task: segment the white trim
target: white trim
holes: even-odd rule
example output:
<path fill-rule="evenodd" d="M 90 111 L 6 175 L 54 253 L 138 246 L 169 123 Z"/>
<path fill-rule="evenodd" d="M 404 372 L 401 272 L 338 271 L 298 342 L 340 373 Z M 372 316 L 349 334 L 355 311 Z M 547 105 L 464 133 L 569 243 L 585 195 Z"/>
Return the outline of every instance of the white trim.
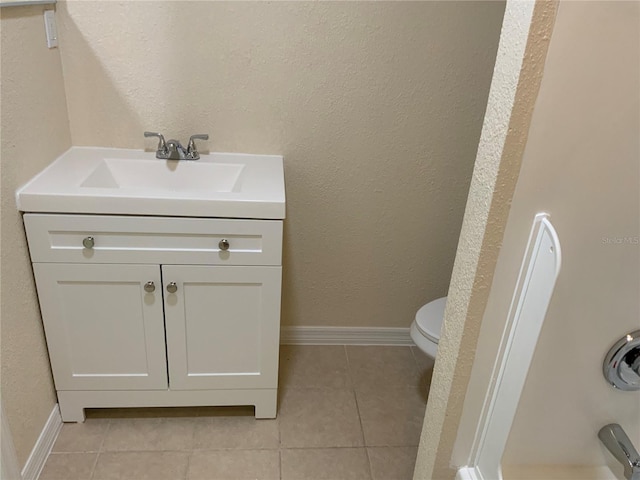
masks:
<path fill-rule="evenodd" d="M 18 0 L 14 1 L 8 0 L 4 1 L 0 1 L 0 7 L 6 7 L 25 6 L 40 5 L 55 4 L 57 0 Z"/>
<path fill-rule="evenodd" d="M 63 424 L 58 404 L 56 404 L 53 409 L 39 437 L 30 454 L 22 471 L 22 480 L 37 480 L 56 440 L 59 434 Z"/>
<path fill-rule="evenodd" d="M 492 384 L 485 399 L 482 415 L 475 436 L 468 466 L 460 468 L 456 476 L 457 480 L 502 480 L 501 463 L 502 458 L 529 368 L 561 265 L 561 251 L 558 237 L 546 214 L 540 213 L 535 217 L 508 314 L 492 375 Z"/>
<path fill-rule="evenodd" d="M 123 390 L 57 391 L 62 418 L 66 422 L 85 422 L 85 408 L 139 407 L 170 407 L 255 405 L 255 418 L 275 418 L 277 411 L 277 388 L 251 389 L 239 389 L 181 390 Z"/>
<path fill-rule="evenodd" d="M 23 480 L 19 470 L 17 456 L 14 446 L 10 429 L 6 415 L 0 401 L 1 431 L 0 430 L 1 440 L 0 444 L 1 448 L 1 453 L 0 478 L 3 480 Z"/>
<path fill-rule="evenodd" d="M 483 480 L 482 475 L 478 467 L 463 467 L 457 471 L 456 480 Z"/>
<path fill-rule="evenodd" d="M 414 344 L 410 336 L 410 328 L 362 327 L 282 327 L 280 343 L 284 345 L 387 345 L 410 346 Z"/>

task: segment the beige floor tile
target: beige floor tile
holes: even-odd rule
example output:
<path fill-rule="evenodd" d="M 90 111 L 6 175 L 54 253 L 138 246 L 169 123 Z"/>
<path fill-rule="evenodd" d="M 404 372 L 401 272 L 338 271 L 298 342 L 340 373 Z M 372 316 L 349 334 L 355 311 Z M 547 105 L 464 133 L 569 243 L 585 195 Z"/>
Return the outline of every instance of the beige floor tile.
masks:
<path fill-rule="evenodd" d="M 413 346 L 411 349 L 415 357 L 418 370 L 419 384 L 423 395 L 425 399 L 427 398 L 431 382 L 434 365 L 434 360 L 423 352 L 417 347 Z"/>
<path fill-rule="evenodd" d="M 195 424 L 199 420 L 190 418 L 142 418 L 140 419 L 112 419 L 103 444 L 103 451 L 165 451 L 172 450 L 183 451 L 192 449 Z"/>
<path fill-rule="evenodd" d="M 50 454 L 40 475 L 38 480 L 89 480 L 97 457 L 97 453 L 57 453 L 55 454 Z"/>
<path fill-rule="evenodd" d="M 350 388 L 350 382 L 346 354 L 344 346 L 282 346 L 280 350 L 280 384 L 282 388 L 299 387 Z"/>
<path fill-rule="evenodd" d="M 434 364 L 435 360 L 426 354 L 416 346 L 410 347 L 416 361 L 419 371 L 433 369 Z"/>
<path fill-rule="evenodd" d="M 255 420 L 252 407 L 215 407 L 90 410 L 85 424 L 66 424 L 63 429 L 51 454 L 40 480 L 71 480 L 89 478 L 95 464 L 95 480 L 142 480 L 189 479 L 194 480 L 279 479 L 282 464 L 282 478 L 286 480 L 322 479 L 339 480 L 359 479 L 388 480 L 411 479 L 426 404 L 428 381 L 432 368 L 431 360 L 414 347 L 347 347 L 335 346 L 297 346 L 281 348 L 280 406 L 277 420 Z"/>
<path fill-rule="evenodd" d="M 282 480 L 367 480 L 371 479 L 365 448 L 336 448 L 334 449 L 293 449 L 281 451 L 282 460 Z"/>
<path fill-rule="evenodd" d="M 367 447 L 373 480 L 412 480 L 417 454 L 417 447 Z"/>
<path fill-rule="evenodd" d="M 280 458 L 278 450 L 216 450 L 214 451 L 199 451 L 192 453 L 187 480 L 280 480 Z"/>
<path fill-rule="evenodd" d="M 283 391 L 279 415 L 281 446 L 287 448 L 314 447 L 350 447 L 363 445 L 363 437 L 354 396 L 352 390 L 338 389 L 288 389 Z"/>
<path fill-rule="evenodd" d="M 83 423 L 65 423 L 62 428 L 52 450 L 54 452 L 98 452 L 100 449 L 109 425 L 109 419 L 88 419 Z"/>
<path fill-rule="evenodd" d="M 412 386 L 418 383 L 419 377 L 415 359 L 410 347 L 400 346 L 347 346 L 347 354 L 352 382 L 357 390 L 368 389 L 378 390 L 381 385 L 388 387 L 397 387 Z"/>
<path fill-rule="evenodd" d="M 414 446 L 418 445 L 423 422 L 426 401 L 415 386 L 400 388 L 381 388 L 376 391 L 371 390 L 365 391 L 357 391 L 356 393 L 366 446 Z"/>
<path fill-rule="evenodd" d="M 196 423 L 195 427 L 193 448 L 198 449 L 275 449 L 279 448 L 279 435 L 278 420 L 257 420 L 253 416 L 235 416 L 225 417 L 203 418 Z"/>
<path fill-rule="evenodd" d="M 94 472 L 93 480 L 185 480 L 187 471 L 189 458 L 189 453 L 185 452 L 109 452 L 100 454 Z"/>

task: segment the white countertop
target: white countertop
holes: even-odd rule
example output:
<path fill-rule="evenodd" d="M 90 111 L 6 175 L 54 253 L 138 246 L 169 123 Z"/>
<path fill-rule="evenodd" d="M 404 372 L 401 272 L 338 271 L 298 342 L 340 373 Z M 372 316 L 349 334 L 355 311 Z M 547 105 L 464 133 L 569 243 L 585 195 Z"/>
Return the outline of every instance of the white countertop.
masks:
<path fill-rule="evenodd" d="M 22 212 L 144 215 L 276 219 L 285 219 L 285 188 L 282 156 L 226 153 L 203 154 L 198 161 L 182 160 L 177 161 L 155 159 L 155 152 L 95 147 L 72 147 L 17 191 L 17 206 Z"/>

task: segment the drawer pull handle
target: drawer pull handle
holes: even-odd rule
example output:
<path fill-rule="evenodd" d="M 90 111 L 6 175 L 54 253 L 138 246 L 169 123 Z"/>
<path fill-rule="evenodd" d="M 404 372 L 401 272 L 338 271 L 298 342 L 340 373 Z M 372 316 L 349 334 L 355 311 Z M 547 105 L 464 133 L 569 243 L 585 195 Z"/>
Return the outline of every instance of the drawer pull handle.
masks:
<path fill-rule="evenodd" d="M 144 290 L 148 293 L 153 293 L 155 290 L 155 285 L 153 281 L 148 281 L 144 286 Z"/>
<path fill-rule="evenodd" d="M 88 249 L 92 249 L 94 247 L 95 243 L 94 239 L 92 236 L 88 236 L 83 239 L 83 246 Z"/>
<path fill-rule="evenodd" d="M 229 241 L 227 239 L 223 239 L 218 243 L 220 250 L 225 251 L 226 251 L 229 249 L 230 245 Z"/>
<path fill-rule="evenodd" d="M 175 282 L 171 282 L 167 285 L 166 290 L 170 293 L 176 293 L 178 289 L 177 285 Z"/>

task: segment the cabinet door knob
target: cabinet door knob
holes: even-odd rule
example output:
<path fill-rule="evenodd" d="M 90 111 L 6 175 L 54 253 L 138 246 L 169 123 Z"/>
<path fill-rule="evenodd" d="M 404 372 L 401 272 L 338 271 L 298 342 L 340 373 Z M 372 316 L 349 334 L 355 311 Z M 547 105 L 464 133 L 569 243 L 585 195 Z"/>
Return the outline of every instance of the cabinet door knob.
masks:
<path fill-rule="evenodd" d="M 153 281 L 149 281 L 144 285 L 144 289 L 147 293 L 151 293 L 155 291 L 155 285 Z"/>
<path fill-rule="evenodd" d="M 166 290 L 170 293 L 176 293 L 178 288 L 176 283 L 175 282 L 171 282 L 167 285 Z"/>
<path fill-rule="evenodd" d="M 227 239 L 223 239 L 218 243 L 220 250 L 225 251 L 226 251 L 229 249 L 230 245 L 229 241 Z"/>
<path fill-rule="evenodd" d="M 92 249 L 94 246 L 95 242 L 93 237 L 92 236 L 88 236 L 83 239 L 83 246 L 88 249 Z"/>

